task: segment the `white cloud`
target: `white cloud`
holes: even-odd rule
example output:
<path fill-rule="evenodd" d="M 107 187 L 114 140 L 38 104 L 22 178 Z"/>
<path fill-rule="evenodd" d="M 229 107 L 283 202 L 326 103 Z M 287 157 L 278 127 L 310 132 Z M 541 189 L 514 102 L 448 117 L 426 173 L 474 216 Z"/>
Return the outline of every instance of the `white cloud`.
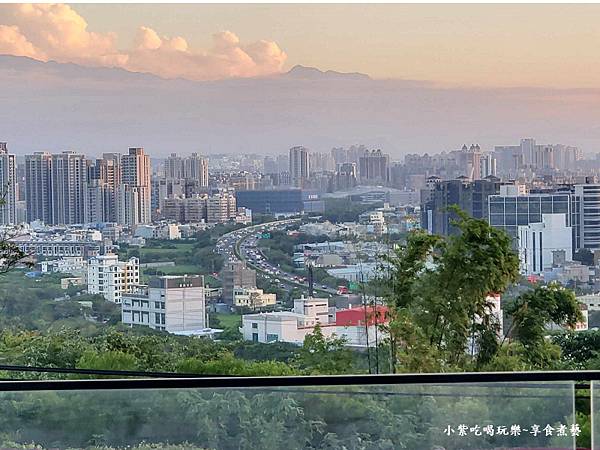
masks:
<path fill-rule="evenodd" d="M 116 46 L 117 36 L 113 33 L 98 33 L 89 31 L 86 20 L 66 4 L 8 4 L 0 6 L 0 18 L 5 23 L 0 23 L 0 53 L 21 56 L 26 56 L 45 61 L 71 62 L 84 65 L 120 67 L 127 70 L 150 73 L 167 78 L 184 78 L 194 80 L 205 80 L 235 77 L 248 77 L 265 75 L 280 72 L 287 57 L 285 53 L 275 42 L 262 40 L 245 46 L 233 32 L 223 31 L 213 35 L 213 47 L 206 51 L 191 50 L 185 38 L 179 36 L 169 37 L 160 35 L 152 28 L 140 26 L 131 50 L 119 50 Z"/>
<path fill-rule="evenodd" d="M 17 26 L 10 26 L 0 25 L 0 54 L 8 54 L 16 56 L 25 56 L 43 60 L 45 60 L 45 55 L 38 50 L 32 43 L 28 41 L 26 37 L 22 34 Z"/>

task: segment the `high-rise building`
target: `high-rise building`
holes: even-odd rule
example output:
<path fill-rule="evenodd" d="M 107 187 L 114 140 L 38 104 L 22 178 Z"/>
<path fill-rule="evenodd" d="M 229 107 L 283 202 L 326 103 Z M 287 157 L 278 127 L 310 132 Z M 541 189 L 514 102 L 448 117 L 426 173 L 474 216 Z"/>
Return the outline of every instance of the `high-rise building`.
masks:
<path fill-rule="evenodd" d="M 542 214 L 562 214 L 566 216 L 566 226 L 572 229 L 572 248 L 578 248 L 580 240 L 580 211 L 579 196 L 569 191 L 560 192 L 528 193 L 524 191 L 517 185 L 502 185 L 498 195 L 492 195 L 488 197 L 488 221 L 491 226 L 505 230 L 516 241 L 518 237 L 518 227 L 542 222 Z"/>
<path fill-rule="evenodd" d="M 168 179 L 181 179 L 184 177 L 183 162 L 182 158 L 175 153 L 173 153 L 164 161 L 164 177 Z"/>
<path fill-rule="evenodd" d="M 456 234 L 458 231 L 452 223 L 457 217 L 455 213 L 448 209 L 452 206 L 457 206 L 463 211 L 476 218 L 488 218 L 488 197 L 499 192 L 501 183 L 499 179 L 491 177 L 485 180 L 469 181 L 466 177 L 456 180 L 431 182 L 429 194 L 423 199 L 421 223 L 422 228 L 434 234 L 445 235 Z"/>
<path fill-rule="evenodd" d="M 304 147 L 298 146 L 290 149 L 289 154 L 289 172 L 292 185 L 298 187 L 303 187 L 305 182 L 309 179 L 310 174 L 309 163 L 309 151 Z"/>
<path fill-rule="evenodd" d="M 482 154 L 479 144 L 473 144 L 468 148 L 465 143 L 460 151 L 454 152 L 456 163 L 460 171 L 461 175 L 465 176 L 471 180 L 481 179 L 481 158 Z"/>
<path fill-rule="evenodd" d="M 37 152 L 31 155 L 26 155 L 25 160 L 25 181 L 27 220 L 31 222 L 38 220 L 48 224 L 52 224 L 52 191 L 51 178 L 52 156 L 49 152 Z"/>
<path fill-rule="evenodd" d="M 236 197 L 232 192 L 222 191 L 208 197 L 207 202 L 207 223 L 222 223 L 226 222 L 230 219 L 235 217 L 237 211 L 236 204 Z"/>
<path fill-rule="evenodd" d="M 208 163 L 208 159 L 198 155 L 197 153 L 192 153 L 190 156 L 184 159 L 183 174 L 186 180 L 198 181 L 198 186 L 203 188 L 208 187 L 209 182 Z"/>
<path fill-rule="evenodd" d="M 580 240 L 579 245 L 575 248 L 584 248 L 592 251 L 596 250 L 600 250 L 600 184 L 579 184 L 574 186 L 574 190 L 575 196 L 580 200 L 579 218 Z"/>
<path fill-rule="evenodd" d="M 583 158 L 582 152 L 578 148 L 559 144 L 537 144 L 534 138 L 521 139 L 520 145 L 500 146 L 495 146 L 494 155 L 498 162 L 498 173 L 515 178 L 521 170 L 528 169 L 539 171 L 544 171 L 556 169 L 563 170 L 569 170 L 575 168 L 575 163 Z"/>
<path fill-rule="evenodd" d="M 51 181 L 52 190 L 51 201 L 51 224 L 81 224 L 86 222 L 85 211 L 87 188 L 87 165 L 85 156 L 71 151 L 66 151 L 59 154 L 52 154 Z"/>
<path fill-rule="evenodd" d="M 151 220 L 151 181 L 150 177 L 151 169 L 149 156 L 145 153 L 143 148 L 129 148 L 129 153 L 121 157 L 122 175 L 122 183 L 118 190 L 117 201 L 117 221 L 123 225 L 134 226 L 140 224 L 149 223 Z"/>
<path fill-rule="evenodd" d="M 88 169 L 88 194 L 86 212 L 87 218 L 87 222 L 117 222 L 117 193 L 122 179 L 120 159 L 120 154 L 116 153 L 104 153 L 101 159 L 97 159 Z"/>
<path fill-rule="evenodd" d="M 481 154 L 480 161 L 480 177 L 485 178 L 489 176 L 497 176 L 497 167 L 496 160 L 492 153 Z"/>
<path fill-rule="evenodd" d="M 2 201 L 0 205 L 0 224 L 18 224 L 16 212 L 17 190 L 17 180 L 15 156 L 8 153 L 7 143 L 0 142 L 0 193 Z"/>
<path fill-rule="evenodd" d="M 379 150 L 367 151 L 359 157 L 359 174 L 361 183 L 368 184 L 387 184 L 389 181 L 389 156 L 381 152 L 383 151 Z"/>
<path fill-rule="evenodd" d="M 26 185 L 27 217 L 28 221 L 40 220 L 48 224 L 76 224 L 85 222 L 87 183 L 87 164 L 84 155 L 68 151 L 60 154 L 52 154 L 44 152 L 37 152 L 32 155 L 27 155 L 25 171 Z"/>
<path fill-rule="evenodd" d="M 357 167 L 356 163 L 349 162 L 339 164 L 338 169 L 335 176 L 335 186 L 336 190 L 345 190 L 353 188 L 357 185 Z"/>

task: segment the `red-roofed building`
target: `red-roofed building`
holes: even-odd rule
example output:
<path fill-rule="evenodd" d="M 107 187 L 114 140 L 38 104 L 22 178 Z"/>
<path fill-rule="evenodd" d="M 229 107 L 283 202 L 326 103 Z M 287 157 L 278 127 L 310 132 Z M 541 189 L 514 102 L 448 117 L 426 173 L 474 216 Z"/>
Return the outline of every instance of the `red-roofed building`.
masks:
<path fill-rule="evenodd" d="M 348 346 L 361 348 L 372 347 L 385 338 L 384 333 L 379 326 L 389 321 L 387 316 L 388 308 L 380 305 L 366 307 L 362 306 L 341 310 L 328 307 L 328 298 L 310 298 L 295 299 L 293 311 L 270 312 L 242 315 L 242 326 L 240 330 L 245 340 L 265 343 L 278 341 L 294 343 L 300 345 L 304 342 L 305 337 L 314 331 L 314 327 L 318 323 L 324 336 L 329 337 L 335 336 L 346 340 Z"/>
<path fill-rule="evenodd" d="M 370 306 L 365 307 L 361 306 L 337 311 L 335 322 L 337 326 L 365 326 L 367 322 L 369 326 L 378 324 L 378 325 L 386 323 L 389 321 L 388 314 L 387 316 L 388 308 L 385 306 L 378 305 L 374 307 Z"/>

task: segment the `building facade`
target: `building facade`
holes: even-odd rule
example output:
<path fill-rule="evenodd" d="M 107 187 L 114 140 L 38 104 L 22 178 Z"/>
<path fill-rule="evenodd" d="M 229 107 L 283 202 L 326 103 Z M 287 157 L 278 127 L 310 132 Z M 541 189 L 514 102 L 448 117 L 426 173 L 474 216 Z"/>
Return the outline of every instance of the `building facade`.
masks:
<path fill-rule="evenodd" d="M 244 262 L 238 261 L 234 261 L 230 262 L 226 262 L 221 272 L 222 290 L 223 301 L 228 304 L 233 304 L 235 300 L 234 297 L 234 293 L 236 289 L 256 289 L 256 271 L 248 267 Z"/>
<path fill-rule="evenodd" d="M 52 182 L 51 178 L 52 156 L 49 152 L 35 152 L 37 153 L 25 156 L 25 189 L 27 217 L 28 222 L 41 221 L 47 224 L 52 224 Z"/>
<path fill-rule="evenodd" d="M 303 212 L 324 212 L 324 202 L 318 192 L 313 190 L 289 189 L 275 189 L 271 190 L 237 191 L 236 194 L 237 206 L 250 209 L 253 213 L 262 214 L 295 214 Z"/>
<path fill-rule="evenodd" d="M 367 151 L 359 157 L 359 174 L 361 183 L 368 184 L 388 184 L 390 179 L 389 170 L 389 156 L 381 152 L 383 151 L 379 150 Z"/>
<path fill-rule="evenodd" d="M 421 227 L 431 233 L 447 236 L 459 232 L 452 222 L 459 217 L 451 210 L 451 206 L 456 206 L 471 216 L 477 218 L 488 218 L 488 197 L 499 193 L 501 183 L 497 178 L 489 177 L 484 180 L 471 181 L 465 177 L 457 180 L 442 181 L 429 183 L 429 189 L 425 191 L 421 214 Z"/>
<path fill-rule="evenodd" d="M 298 146 L 290 149 L 289 154 L 289 172 L 292 185 L 298 187 L 303 187 L 310 176 L 309 157 L 309 151 L 304 147 Z"/>
<path fill-rule="evenodd" d="M 87 167 L 86 163 L 86 159 L 84 155 L 69 151 L 66 151 L 59 154 L 52 154 L 51 179 L 52 191 L 50 205 L 51 203 L 51 224 L 82 224 L 86 222 Z"/>
<path fill-rule="evenodd" d="M 572 228 L 567 225 L 567 214 L 542 214 L 542 222 L 518 226 L 518 251 L 522 275 L 541 275 L 544 271 L 563 264 L 568 261 L 572 261 L 573 250 L 572 245 Z"/>
<path fill-rule="evenodd" d="M 0 194 L 3 201 L 0 205 L 0 224 L 5 225 L 11 225 L 19 223 L 17 219 L 16 207 L 17 195 L 17 180 L 15 155 L 8 153 L 7 143 L 0 141 Z"/>
<path fill-rule="evenodd" d="M 123 295 L 122 310 L 122 320 L 124 324 L 132 326 L 143 326 L 172 333 L 181 333 L 205 330 L 208 325 L 204 281 L 203 276 L 196 275 L 192 276 L 163 276 L 151 279 L 147 288 Z"/>
<path fill-rule="evenodd" d="M 129 152 L 121 157 L 122 173 L 122 185 L 120 186 L 117 198 L 117 222 L 124 225 L 132 226 L 151 222 L 151 180 L 150 176 L 151 170 L 149 156 L 145 153 L 143 148 L 129 148 Z"/>
<path fill-rule="evenodd" d="M 580 211 L 579 196 L 573 195 L 570 191 L 542 193 L 528 193 L 519 192 L 512 186 L 502 186 L 501 193 L 497 195 L 489 196 L 488 201 L 489 214 L 488 219 L 491 226 L 504 230 L 514 239 L 518 239 L 518 227 L 542 222 L 542 214 L 564 214 L 566 218 L 566 226 L 571 228 L 572 234 L 572 248 L 578 249 L 581 241 L 580 230 Z"/>
<path fill-rule="evenodd" d="M 139 262 L 138 258 L 133 257 L 126 261 L 119 261 L 117 255 L 109 254 L 93 257 L 88 262 L 87 276 L 88 288 L 88 293 L 103 295 L 106 300 L 117 304 L 121 303 L 123 294 L 133 291 L 140 283 L 140 279 Z"/>
<path fill-rule="evenodd" d="M 600 184 L 580 184 L 574 186 L 574 192 L 580 203 L 579 211 L 575 211 L 579 219 L 579 227 L 580 233 L 577 248 L 585 248 L 591 251 L 600 250 Z"/>

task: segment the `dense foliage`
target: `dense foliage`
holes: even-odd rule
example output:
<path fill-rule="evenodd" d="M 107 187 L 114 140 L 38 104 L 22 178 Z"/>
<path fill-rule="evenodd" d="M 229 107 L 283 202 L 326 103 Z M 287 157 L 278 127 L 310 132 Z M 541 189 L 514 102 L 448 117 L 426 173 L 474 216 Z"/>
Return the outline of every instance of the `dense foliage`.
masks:
<path fill-rule="evenodd" d="M 207 390 L 155 391 L 15 392 L 0 396 L 0 447 L 4 448 L 68 448 L 267 449 L 391 450 L 396 448 L 457 450 L 502 448 L 507 441 L 513 446 L 568 447 L 567 440 L 543 435 L 503 438 L 499 436 L 477 436 L 465 441 L 443 434 L 443 429 L 463 423 L 472 425 L 548 424 L 571 423 L 572 391 L 570 386 L 531 387 L 521 386 L 368 386 Z M 568 330 L 581 318 L 573 293 L 557 285 L 521 285 L 504 305 L 506 325 L 502 330 L 487 295 L 506 292 L 518 279 L 518 262 L 507 235 L 457 211 L 459 234 L 446 239 L 412 231 L 385 261 L 385 277 L 378 279 L 372 292 L 384 297 L 389 307 L 391 321 L 385 330 L 389 337 L 378 350 L 388 361 L 377 368 L 402 372 L 579 368 L 600 368 L 600 331 L 573 333 Z M 342 339 L 325 337 L 318 325 L 301 347 L 282 343 L 264 344 L 240 342 L 235 317 L 230 328 L 224 316 L 213 317 L 229 329 L 228 340 L 219 341 L 170 335 L 145 329 L 128 329 L 118 324 L 119 309 L 98 297 L 79 294 L 77 287 L 61 290 L 58 275 L 29 279 L 21 272 L 8 273 L 0 285 L 0 358 L 3 364 L 69 368 L 131 370 L 243 376 L 366 373 L 365 353 L 347 349 Z M 216 238 L 226 230 L 220 229 L 188 242 L 151 241 L 144 249 L 123 248 L 124 253 L 140 255 L 143 262 L 173 260 L 179 265 L 210 272 L 219 264 L 212 251 Z M 293 245 L 309 238 L 274 234 L 266 243 L 267 250 L 289 255 Z M 30 372 L 5 372 L 3 377 L 39 378 L 41 374 Z M 584 432 L 580 439 L 589 440 L 589 416 L 578 416 Z M 45 375 L 46 378 L 75 378 L 83 375 Z"/>
<path fill-rule="evenodd" d="M 488 297 L 492 294 L 503 294 L 519 277 L 519 260 L 512 249 L 510 237 L 502 231 L 489 226 L 486 221 L 472 218 L 457 210 L 458 220 L 454 223 L 460 232 L 446 239 L 420 232 L 410 233 L 406 243 L 397 247 L 393 255 L 386 257 L 387 270 L 381 272 L 389 275 L 383 280 L 388 286 L 387 300 L 390 308 L 389 343 L 394 366 L 397 370 L 414 372 L 495 369 L 513 370 L 527 368 L 549 368 L 559 357 L 558 348 L 545 340 L 547 326 L 553 324 L 569 328 L 582 318 L 573 293 L 556 285 L 541 287 L 526 291 L 504 309 L 513 325 L 505 337 L 500 325 L 500 318 L 493 311 L 493 304 Z"/>

